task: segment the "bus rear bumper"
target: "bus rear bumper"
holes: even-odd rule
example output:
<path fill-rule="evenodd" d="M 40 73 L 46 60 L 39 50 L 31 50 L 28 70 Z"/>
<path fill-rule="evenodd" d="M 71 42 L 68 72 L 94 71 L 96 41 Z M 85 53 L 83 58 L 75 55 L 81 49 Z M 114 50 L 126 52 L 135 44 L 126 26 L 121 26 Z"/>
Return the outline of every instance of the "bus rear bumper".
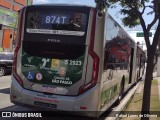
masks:
<path fill-rule="evenodd" d="M 12 75 L 11 91 L 10 96 L 11 102 L 16 104 L 22 106 L 30 108 L 37 109 L 43 111 L 47 110 L 52 111 L 64 111 L 73 112 L 73 114 L 83 115 L 87 116 L 91 116 L 95 117 L 98 116 L 97 110 L 98 106 L 98 88 L 97 90 L 98 85 L 84 93 L 78 96 L 66 96 L 50 95 L 46 95 L 42 93 L 24 89 L 15 79 Z"/>

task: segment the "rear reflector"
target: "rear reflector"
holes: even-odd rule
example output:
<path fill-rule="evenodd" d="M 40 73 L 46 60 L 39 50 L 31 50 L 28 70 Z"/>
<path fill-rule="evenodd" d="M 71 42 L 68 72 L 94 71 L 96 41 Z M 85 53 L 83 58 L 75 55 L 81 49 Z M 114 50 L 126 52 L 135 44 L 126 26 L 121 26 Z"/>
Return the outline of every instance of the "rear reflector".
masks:
<path fill-rule="evenodd" d="M 79 89 L 79 94 L 80 94 L 88 90 L 96 85 L 98 80 L 99 63 L 99 58 L 95 52 L 94 51 L 94 42 L 95 36 L 96 22 L 96 16 L 97 12 L 95 9 L 93 12 L 93 16 L 92 25 L 90 39 L 90 44 L 89 53 L 93 59 L 93 69 L 92 74 L 91 81 L 83 86 Z"/>
<path fill-rule="evenodd" d="M 22 80 L 17 73 L 17 55 L 21 45 L 21 36 L 22 32 L 23 18 L 24 9 L 23 8 L 21 12 L 20 13 L 19 19 L 20 18 L 18 29 L 19 29 L 18 32 L 18 41 L 17 39 L 18 43 L 15 50 L 14 55 L 13 69 L 13 75 L 19 84 L 23 86 L 23 81 Z"/>
<path fill-rule="evenodd" d="M 15 99 L 18 97 L 14 95 L 13 94 L 12 98 Z"/>
<path fill-rule="evenodd" d="M 80 109 L 82 110 L 86 110 L 87 108 L 88 107 L 81 106 Z"/>

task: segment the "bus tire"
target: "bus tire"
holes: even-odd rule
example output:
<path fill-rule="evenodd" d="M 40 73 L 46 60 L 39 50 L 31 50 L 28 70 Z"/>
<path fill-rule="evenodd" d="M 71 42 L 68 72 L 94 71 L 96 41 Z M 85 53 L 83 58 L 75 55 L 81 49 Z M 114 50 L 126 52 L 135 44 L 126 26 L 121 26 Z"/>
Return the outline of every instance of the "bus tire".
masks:
<path fill-rule="evenodd" d="M 123 96 L 124 89 L 125 77 L 123 76 L 121 81 L 120 90 L 119 96 L 116 102 L 117 105 L 119 105 L 121 100 L 122 100 Z"/>
<path fill-rule="evenodd" d="M 136 83 L 140 82 L 139 81 L 139 76 L 137 71 L 137 76 Z"/>

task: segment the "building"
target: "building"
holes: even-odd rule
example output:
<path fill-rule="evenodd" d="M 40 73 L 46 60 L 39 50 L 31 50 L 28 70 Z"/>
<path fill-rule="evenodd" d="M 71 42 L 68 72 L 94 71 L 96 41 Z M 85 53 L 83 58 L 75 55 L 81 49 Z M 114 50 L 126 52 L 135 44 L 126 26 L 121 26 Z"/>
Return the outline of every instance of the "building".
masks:
<path fill-rule="evenodd" d="M 15 39 L 16 35 L 16 31 L 18 16 L 18 10 L 22 8 L 23 6 L 30 5 L 32 4 L 32 0 L 0 0 L 0 51 L 12 51 L 14 48 Z"/>

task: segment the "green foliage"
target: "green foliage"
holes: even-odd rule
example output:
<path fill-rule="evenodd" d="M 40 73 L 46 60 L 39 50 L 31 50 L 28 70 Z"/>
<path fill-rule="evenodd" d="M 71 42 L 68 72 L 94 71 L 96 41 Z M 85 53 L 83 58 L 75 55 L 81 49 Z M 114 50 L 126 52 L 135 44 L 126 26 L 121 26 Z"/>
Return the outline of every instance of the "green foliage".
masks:
<path fill-rule="evenodd" d="M 95 0 L 96 4 L 97 4 L 96 7 L 98 9 L 101 11 L 102 11 L 107 7 L 105 6 L 109 7 L 109 3 L 105 0 Z"/>
<path fill-rule="evenodd" d="M 95 0 L 95 1 L 99 7 L 96 8 L 103 9 L 104 9 L 106 5 L 111 8 L 115 8 L 114 4 L 117 3 L 123 8 L 120 11 L 121 14 L 125 16 L 126 17 L 122 18 L 122 22 L 123 22 L 125 26 L 127 26 L 131 28 L 136 26 L 139 25 L 140 25 L 140 19 L 138 18 L 142 17 L 143 13 L 142 11 L 145 10 L 146 4 L 144 4 L 149 2 L 149 0 Z M 148 15 L 153 14 L 153 12 L 149 12 Z"/>
<path fill-rule="evenodd" d="M 131 7 L 135 8 L 139 8 L 142 7 L 142 4 L 140 0 L 121 0 L 119 1 L 121 6 L 124 7 L 133 8 Z"/>
<path fill-rule="evenodd" d="M 141 0 L 119 0 L 119 4 L 121 5 L 122 9 L 121 8 L 120 13 L 124 15 L 126 17 L 122 18 L 122 22 L 124 23 L 124 26 L 127 26 L 131 28 L 136 26 L 140 24 L 139 16 L 139 12 L 138 10 L 143 7 L 143 4 Z"/>
<path fill-rule="evenodd" d="M 131 28 L 134 27 L 135 27 L 135 26 L 140 24 L 139 18 L 137 12 L 135 10 L 131 9 L 127 10 L 128 9 L 123 9 L 119 12 L 122 12 L 120 13 L 124 15 L 127 16 L 123 18 L 122 21 L 126 27 L 127 26 Z"/>

